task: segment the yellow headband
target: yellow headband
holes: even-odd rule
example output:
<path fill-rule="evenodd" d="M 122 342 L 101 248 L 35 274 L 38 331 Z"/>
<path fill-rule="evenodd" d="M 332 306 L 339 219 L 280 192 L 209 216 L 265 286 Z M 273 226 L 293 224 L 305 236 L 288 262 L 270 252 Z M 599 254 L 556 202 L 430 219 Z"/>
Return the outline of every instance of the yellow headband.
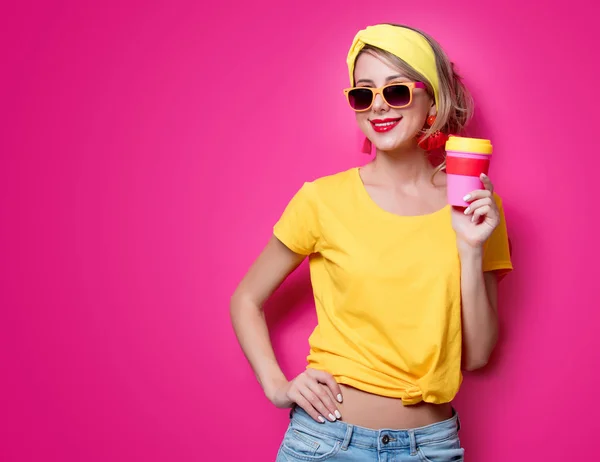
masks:
<path fill-rule="evenodd" d="M 354 66 L 359 53 L 365 45 L 374 46 L 389 52 L 401 59 L 426 78 L 433 88 L 436 106 L 438 106 L 439 82 L 436 67 L 435 55 L 429 43 L 420 33 L 408 28 L 384 24 L 370 26 L 358 32 L 349 51 L 347 59 L 351 85 L 354 85 Z"/>

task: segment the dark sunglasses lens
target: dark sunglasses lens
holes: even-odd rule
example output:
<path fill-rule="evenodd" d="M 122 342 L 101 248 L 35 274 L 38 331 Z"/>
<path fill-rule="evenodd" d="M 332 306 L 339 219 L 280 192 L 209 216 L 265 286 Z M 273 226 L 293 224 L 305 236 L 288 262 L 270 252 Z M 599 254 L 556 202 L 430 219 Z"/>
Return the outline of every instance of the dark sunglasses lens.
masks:
<path fill-rule="evenodd" d="M 350 91 L 348 95 L 349 102 L 351 107 L 356 110 L 363 110 L 367 108 L 371 105 L 373 98 L 373 94 L 371 90 L 366 88 L 364 89 L 357 89 L 355 88 Z"/>
<path fill-rule="evenodd" d="M 410 101 L 410 90 L 407 86 L 403 85 L 392 85 L 384 89 L 383 94 L 385 99 L 389 105 L 398 107 L 402 106 L 406 106 Z"/>

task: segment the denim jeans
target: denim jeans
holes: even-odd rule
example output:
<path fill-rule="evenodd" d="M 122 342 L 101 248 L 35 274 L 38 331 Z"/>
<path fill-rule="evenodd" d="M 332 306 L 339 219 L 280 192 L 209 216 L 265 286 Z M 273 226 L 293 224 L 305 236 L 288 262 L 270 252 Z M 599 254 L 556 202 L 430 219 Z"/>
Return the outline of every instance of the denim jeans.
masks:
<path fill-rule="evenodd" d="M 464 458 L 464 451 L 461 447 L 458 434 L 460 427 L 459 417 L 455 410 L 450 419 L 427 426 L 404 430 L 384 429 L 376 430 L 349 424 L 342 421 L 320 423 L 315 421 L 300 407 L 292 408 L 290 422 L 278 452 L 276 462 L 321 461 L 374 462 L 462 462 Z"/>

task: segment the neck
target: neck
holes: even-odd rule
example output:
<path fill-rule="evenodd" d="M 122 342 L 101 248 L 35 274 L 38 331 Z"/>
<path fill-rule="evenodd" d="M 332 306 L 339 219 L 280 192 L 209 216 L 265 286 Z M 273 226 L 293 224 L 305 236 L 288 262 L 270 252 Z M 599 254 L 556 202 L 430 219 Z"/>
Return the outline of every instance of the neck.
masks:
<path fill-rule="evenodd" d="M 416 146 L 399 152 L 389 152 L 377 150 L 375 158 L 372 163 L 375 171 L 383 178 L 389 180 L 395 185 L 403 184 L 407 185 L 420 183 L 424 180 L 429 181 L 433 172 L 434 168 L 427 156 L 426 152 Z"/>

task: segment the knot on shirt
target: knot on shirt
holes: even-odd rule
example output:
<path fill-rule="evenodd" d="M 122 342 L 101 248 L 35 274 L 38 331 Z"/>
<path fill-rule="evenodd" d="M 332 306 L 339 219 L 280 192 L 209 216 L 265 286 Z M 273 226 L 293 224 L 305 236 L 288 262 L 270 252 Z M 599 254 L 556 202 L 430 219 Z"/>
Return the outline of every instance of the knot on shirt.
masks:
<path fill-rule="evenodd" d="M 404 392 L 401 399 L 405 405 L 411 405 L 419 403 L 423 400 L 423 394 L 421 389 L 417 386 L 412 386 L 414 387 L 407 388 Z"/>

